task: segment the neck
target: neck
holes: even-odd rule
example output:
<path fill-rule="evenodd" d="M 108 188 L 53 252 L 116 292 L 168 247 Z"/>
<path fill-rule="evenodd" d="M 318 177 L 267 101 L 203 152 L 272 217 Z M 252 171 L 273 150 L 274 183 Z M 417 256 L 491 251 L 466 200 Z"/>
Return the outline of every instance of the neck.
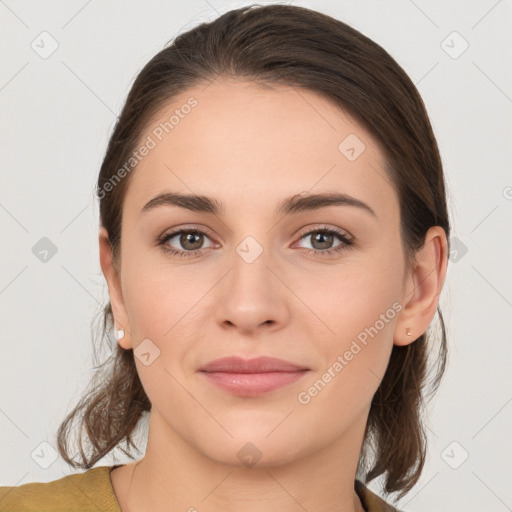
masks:
<path fill-rule="evenodd" d="M 119 482 L 114 488 L 123 512 L 167 511 L 172 503 L 172 510 L 181 510 L 189 512 L 221 512 L 275 510 L 282 512 L 296 512 L 300 510 L 359 512 L 364 510 L 354 489 L 354 482 L 366 420 L 366 416 L 360 418 L 335 441 L 312 453 L 307 453 L 283 463 L 272 462 L 258 463 L 251 467 L 241 464 L 225 464 L 205 455 L 170 428 L 154 409 L 150 418 L 150 427 L 145 457 L 138 461 L 124 466 L 124 483 Z"/>

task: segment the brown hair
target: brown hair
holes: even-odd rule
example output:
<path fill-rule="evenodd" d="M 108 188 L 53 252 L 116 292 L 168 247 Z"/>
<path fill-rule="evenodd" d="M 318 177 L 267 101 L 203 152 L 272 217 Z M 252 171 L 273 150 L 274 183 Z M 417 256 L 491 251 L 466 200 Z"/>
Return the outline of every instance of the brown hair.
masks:
<path fill-rule="evenodd" d="M 261 83 L 292 85 L 319 93 L 346 111 L 375 137 L 385 154 L 388 175 L 397 192 L 400 205 L 402 241 L 407 263 L 412 265 L 415 252 L 422 247 L 427 230 L 434 225 L 442 226 L 449 240 L 450 225 L 447 211 L 443 170 L 437 143 L 423 102 L 413 83 L 392 57 L 376 43 L 345 23 L 307 8 L 285 5 L 252 5 L 228 12 L 209 23 L 203 23 L 178 37 L 149 61 L 137 76 L 112 134 L 99 175 L 96 192 L 100 200 L 100 222 L 108 231 L 115 264 L 120 262 L 121 217 L 124 197 L 130 181 L 131 173 L 107 189 L 118 171 L 130 158 L 151 118 L 178 94 L 195 85 L 222 77 L 241 78 Z M 425 462 L 426 438 L 421 418 L 429 372 L 428 361 L 431 340 L 430 329 L 408 346 L 393 346 L 388 367 L 371 404 L 358 471 L 364 471 L 365 482 L 383 475 L 385 493 L 398 492 L 401 498 L 418 481 Z M 131 437 L 139 421 L 152 407 L 137 374 L 133 352 L 117 345 L 110 361 L 88 392 L 64 420 L 58 431 L 58 448 L 63 457 L 72 467 L 88 469 L 123 441 L 136 448 Z M 81 461 L 75 462 L 67 451 L 72 421 L 79 417 L 92 449 L 85 455 L 80 434 L 79 446 Z M 430 389 L 435 393 L 446 364 L 446 336 L 443 318 L 438 306 L 437 311 L 442 329 Z M 103 341 L 113 329 L 111 302 L 103 310 Z"/>

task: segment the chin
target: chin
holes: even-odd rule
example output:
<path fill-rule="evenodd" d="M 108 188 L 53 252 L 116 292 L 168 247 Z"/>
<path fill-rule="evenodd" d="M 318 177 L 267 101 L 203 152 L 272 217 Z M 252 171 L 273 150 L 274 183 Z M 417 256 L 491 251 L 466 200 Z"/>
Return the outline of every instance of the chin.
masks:
<path fill-rule="evenodd" d="M 285 432 L 268 435 L 271 430 L 266 428 L 265 432 L 256 432 L 252 429 L 245 429 L 245 432 L 236 432 L 230 431 L 234 438 L 227 438 L 223 440 L 208 438 L 212 441 L 205 446 L 197 446 L 198 450 L 202 451 L 206 456 L 218 463 L 239 468 L 254 468 L 265 469 L 284 465 L 294 461 L 304 455 L 300 445 L 294 438 L 287 436 Z"/>

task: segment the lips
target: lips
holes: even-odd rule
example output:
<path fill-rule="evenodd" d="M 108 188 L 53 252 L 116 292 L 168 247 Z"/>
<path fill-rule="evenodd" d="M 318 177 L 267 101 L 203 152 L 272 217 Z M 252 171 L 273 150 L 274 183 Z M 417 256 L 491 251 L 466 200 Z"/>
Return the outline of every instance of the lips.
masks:
<path fill-rule="evenodd" d="M 303 366 L 297 365 L 287 361 L 270 357 L 264 356 L 247 360 L 241 357 L 235 356 L 230 356 L 215 360 L 202 367 L 199 371 L 210 372 L 243 373 L 259 373 L 282 372 L 293 372 L 307 370 L 309 369 Z"/>
<path fill-rule="evenodd" d="M 248 360 L 235 356 L 231 356 L 212 361 L 199 370 L 200 375 L 204 376 L 209 383 L 220 389 L 236 396 L 255 397 L 288 385 L 297 381 L 309 373 L 309 368 L 279 359 L 264 356 Z"/>

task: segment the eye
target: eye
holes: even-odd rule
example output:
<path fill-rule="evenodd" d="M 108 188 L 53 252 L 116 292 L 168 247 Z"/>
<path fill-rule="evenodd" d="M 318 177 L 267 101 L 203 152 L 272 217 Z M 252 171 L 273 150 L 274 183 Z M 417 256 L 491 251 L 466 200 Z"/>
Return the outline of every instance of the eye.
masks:
<path fill-rule="evenodd" d="M 313 248 L 308 250 L 307 253 L 316 254 L 323 256 L 327 255 L 331 255 L 347 249 L 354 244 L 353 243 L 352 239 L 348 238 L 345 233 L 337 229 L 323 227 L 304 233 L 299 240 L 310 238 L 312 242 Z M 335 237 L 342 241 L 337 245 L 332 247 Z"/>
<path fill-rule="evenodd" d="M 186 257 L 195 255 L 201 252 L 205 237 L 208 238 L 207 234 L 202 231 L 194 229 L 182 229 L 165 235 L 159 240 L 158 245 L 161 245 L 163 249 L 173 255 Z M 175 248 L 168 245 L 168 242 L 176 238 L 176 243 L 180 245 L 184 250 Z"/>

